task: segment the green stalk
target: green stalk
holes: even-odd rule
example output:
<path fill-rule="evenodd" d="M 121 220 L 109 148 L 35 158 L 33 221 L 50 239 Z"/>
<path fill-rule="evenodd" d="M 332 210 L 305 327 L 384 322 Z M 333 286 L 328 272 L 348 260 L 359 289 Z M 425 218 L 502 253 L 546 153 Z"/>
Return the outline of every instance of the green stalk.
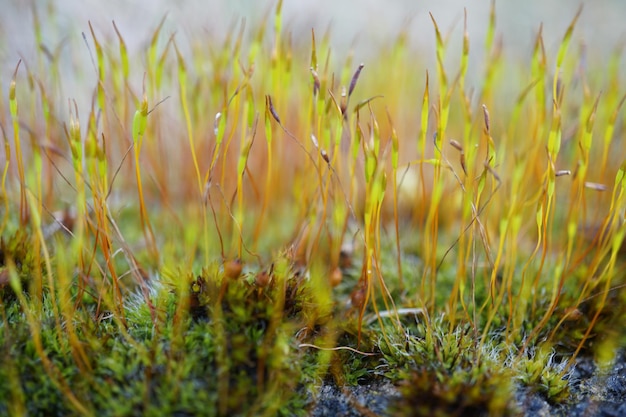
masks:
<path fill-rule="evenodd" d="M 23 227 L 28 221 L 28 208 L 26 200 L 26 186 L 22 152 L 21 148 L 20 131 L 20 127 L 18 115 L 18 107 L 16 95 L 16 80 L 17 72 L 21 63 L 21 59 L 16 66 L 9 89 L 9 105 L 13 126 L 14 145 L 17 165 L 20 188 L 20 204 L 19 208 L 20 218 L 20 223 Z"/>
<path fill-rule="evenodd" d="M 554 165 L 557 160 L 561 145 L 561 116 L 560 101 L 563 95 L 558 88 L 560 74 L 566 52 L 576 23 L 582 11 L 582 5 L 568 27 L 558 51 L 555 74 L 553 80 L 553 121 L 548 140 L 549 165 L 546 171 L 547 187 L 545 206 L 542 222 L 543 229 L 542 254 L 542 261 L 533 286 L 535 290 L 533 296 L 533 309 L 535 308 L 538 289 L 538 282 L 542 267 L 549 248 L 549 239 L 551 235 L 551 229 L 549 224 L 550 218 L 554 216 L 553 207 L 556 186 L 555 181 L 556 176 Z M 567 260 L 562 260 L 555 269 L 552 282 L 552 293 L 550 306 L 540 321 L 528 337 L 526 344 L 530 342 L 533 338 L 547 323 L 555 309 L 561 296 L 560 291 L 562 289 L 564 276 L 561 275 L 561 271 L 564 267 Z M 590 145 L 590 135 L 586 142 L 581 144 L 584 153 L 587 145 Z"/>
<path fill-rule="evenodd" d="M 404 286 L 402 270 L 402 256 L 400 244 L 399 216 L 398 211 L 398 199 L 397 180 L 399 157 L 399 139 L 396 130 L 393 126 L 393 123 L 389 111 L 387 110 L 388 121 L 391 128 L 392 154 L 392 182 L 393 198 L 394 220 L 396 239 L 397 262 L 399 285 L 399 289 L 402 293 L 404 290 Z"/>
<path fill-rule="evenodd" d="M 5 159 L 4 168 L 2 173 L 2 177 L 0 185 L 0 198 L 2 199 L 4 207 L 4 212 L 1 225 L 0 226 L 0 235 L 3 235 L 6 226 L 8 221 L 9 211 L 9 200 L 6 189 L 6 181 L 10 164 L 11 154 L 10 143 L 3 126 L 0 123 L 0 127 L 2 131 L 4 145 L 5 155 Z"/>
<path fill-rule="evenodd" d="M 147 97 L 144 93 L 140 108 L 136 110 L 133 120 L 132 130 L 132 134 L 134 146 L 135 166 L 135 171 L 139 198 L 140 214 L 144 235 L 152 256 L 157 265 L 159 264 L 159 253 L 151 223 L 146 209 L 140 170 L 140 161 L 139 157 L 141 150 L 143 140 L 147 127 L 148 105 Z"/>

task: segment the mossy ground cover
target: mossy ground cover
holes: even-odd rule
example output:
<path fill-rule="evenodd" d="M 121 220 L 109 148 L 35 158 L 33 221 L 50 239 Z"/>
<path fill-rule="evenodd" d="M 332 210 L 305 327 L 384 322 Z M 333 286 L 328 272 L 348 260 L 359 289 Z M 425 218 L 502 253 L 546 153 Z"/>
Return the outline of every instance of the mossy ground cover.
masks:
<path fill-rule="evenodd" d="M 576 402 L 574 373 L 580 357 L 593 362 L 600 373 L 609 368 L 626 341 L 626 281 L 623 256 L 626 201 L 624 107 L 625 93 L 619 46 L 609 63 L 588 62 L 585 49 L 571 46 L 579 9 L 554 50 L 545 47 L 540 28 L 525 66 L 504 60 L 493 4 L 484 42 L 483 78 L 477 86 L 466 81 L 472 46 L 465 23 L 457 65 L 448 64 L 452 40 L 431 15 L 436 44 L 436 68 L 427 68 L 403 31 L 369 63 L 332 55 L 328 36 L 313 29 L 304 42 L 284 32 L 280 1 L 258 27 L 236 23 L 221 43 L 208 38 L 187 43 L 156 26 L 141 56 L 130 55 L 120 26 L 101 34 L 89 25 L 82 52 L 90 57 L 92 66 L 72 69 L 58 61 L 62 45 L 47 45 L 40 32 L 47 22 L 33 5 L 34 29 L 39 49 L 36 62 L 16 61 L 15 71 L 0 78 L 5 93 L 0 101 L 0 122 L 4 146 L 1 186 L 0 267 L 0 415 L 309 415 L 324 387 L 391 382 L 400 390 L 385 412 L 395 415 L 515 415 L 520 413 L 517 392 L 532 392 L 554 405 Z M 59 103 L 58 97 L 71 77 L 94 81 L 90 96 Z M 354 407 L 363 415 L 374 414 L 355 400 Z"/>

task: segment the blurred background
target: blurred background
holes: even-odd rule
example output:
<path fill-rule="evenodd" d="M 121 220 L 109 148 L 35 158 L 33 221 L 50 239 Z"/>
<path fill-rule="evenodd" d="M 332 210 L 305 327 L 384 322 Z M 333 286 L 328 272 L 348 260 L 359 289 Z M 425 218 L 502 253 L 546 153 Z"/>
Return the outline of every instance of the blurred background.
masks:
<path fill-rule="evenodd" d="M 273 40 L 274 11 L 278 0 L 0 0 L 0 93 L 7 98 L 9 81 L 19 59 L 24 59 L 18 77 L 26 77 L 25 68 L 39 75 L 51 70 L 39 49 L 57 57 L 54 71 L 59 71 L 61 81 L 53 93 L 58 109 L 68 109 L 68 100 L 76 100 L 78 109 L 89 109 L 97 79 L 97 71 L 90 54 L 95 54 L 89 21 L 99 41 L 111 56 L 117 56 L 118 41 L 112 23 L 116 24 L 133 58 L 129 83 L 139 92 L 146 70 L 146 50 L 159 23 L 163 21 L 158 50 L 162 51 L 169 37 L 175 33 L 176 43 L 188 60 L 192 58 L 190 52 L 206 51 L 209 57 L 218 53 L 227 34 L 236 36 L 243 21 L 246 29 L 244 40 L 252 38 L 262 23 L 267 22 L 264 51 L 270 51 Z M 390 77 L 405 97 L 386 101 L 390 106 L 414 105 L 422 93 L 425 70 L 436 74 L 435 35 L 431 14 L 448 42 L 445 67 L 450 75 L 456 71 L 461 54 L 465 12 L 470 42 L 469 66 L 466 85 L 468 90 L 480 91 L 487 59 L 484 47 L 492 2 L 488 0 L 283 0 L 283 37 L 292 41 L 294 73 L 310 81 L 311 28 L 315 30 L 319 48 L 323 36 L 328 33 L 331 50 L 331 69 L 339 75 L 351 55 L 353 60 L 347 67 L 354 68 L 361 62 L 365 64 L 364 81 L 370 83 L 367 91 L 357 91 L 357 100 L 388 91 Z M 529 81 L 528 75 L 533 47 L 538 31 L 542 28 L 549 73 L 553 71 L 557 51 L 564 34 L 580 7 L 582 11 L 570 44 L 569 56 L 580 56 L 577 49 L 585 47 L 587 64 L 599 80 L 594 87 L 597 91 L 610 89 L 603 78 L 609 57 L 626 42 L 626 0 L 535 0 L 513 1 L 497 0 L 495 4 L 496 16 L 496 31 L 507 65 L 499 91 L 502 97 L 515 97 Z M 381 50 L 391 49 L 401 33 L 409 40 L 409 64 L 416 66 L 402 77 L 394 69 L 375 64 L 386 56 Z M 400 133 L 410 137 L 415 124 L 410 120 L 397 120 Z M 211 67 L 195 67 L 196 77 L 211 76 Z M 626 59 L 621 55 L 620 78 L 626 77 Z M 163 108 L 166 114 L 176 107 L 176 100 L 170 100 Z M 41 42 L 36 41 L 35 27 L 39 27 Z M 254 72 L 269 71 L 267 67 L 259 65 Z M 67 121 L 68 111 L 61 111 L 59 116 Z M 214 115 L 218 110 L 214 108 L 205 110 Z M 169 57 L 173 63 L 175 54 L 170 51 Z M 84 118 L 89 114 L 83 110 L 80 117 Z M 162 97 L 149 98 L 155 101 Z"/>
<path fill-rule="evenodd" d="M 180 46 L 187 40 L 198 41 L 223 38 L 230 28 L 245 18 L 249 29 L 274 10 L 276 1 L 258 0 L 132 0 L 86 0 L 3 0 L 0 16 L 0 62 L 3 78 L 10 74 L 19 58 L 34 59 L 36 46 L 32 10 L 35 3 L 42 25 L 42 41 L 51 52 L 60 47 L 74 50 L 70 57 L 88 57 L 81 32 L 89 33 L 88 21 L 92 22 L 98 36 L 112 39 L 116 36 L 110 21 L 115 21 L 131 51 L 139 51 L 146 45 L 159 22 L 165 17 L 164 34 L 175 33 Z M 373 53 L 396 38 L 401 30 L 406 29 L 413 44 L 429 60 L 434 56 L 434 32 L 429 12 L 435 17 L 442 32 L 451 34 L 451 49 L 461 47 L 464 8 L 467 8 L 467 20 L 471 43 L 472 59 L 480 61 L 491 1 L 487 0 L 392 0 L 386 1 L 366 0 L 285 0 L 283 6 L 285 33 L 290 33 L 295 42 L 308 40 L 313 27 L 320 36 L 330 28 L 331 44 L 337 57 L 353 49 L 356 62 L 371 59 Z M 505 54 L 525 59 L 530 55 L 533 39 L 541 23 L 548 56 L 554 54 L 562 36 L 579 6 L 583 4 L 583 12 L 575 30 L 573 46 L 583 41 L 589 46 L 589 59 L 602 60 L 626 39 L 626 0 L 542 0 L 496 1 L 497 31 L 502 37 Z"/>
<path fill-rule="evenodd" d="M 18 60 L 24 60 L 17 76 L 21 103 L 40 99 L 38 95 L 24 88 L 29 73 L 45 83 L 60 128 L 69 121 L 75 99 L 78 116 L 86 126 L 98 79 L 93 56 L 95 50 L 90 25 L 108 57 L 118 57 L 118 39 L 112 23 L 114 21 L 132 56 L 126 90 L 111 88 L 115 96 L 132 103 L 129 94 L 140 97 L 147 69 L 146 52 L 157 27 L 164 22 L 156 50 L 161 53 L 173 33 L 190 71 L 188 90 L 203 86 L 191 99 L 195 105 L 194 124 L 198 149 L 210 149 L 215 115 L 225 101 L 216 93 L 229 73 L 211 70 L 227 36 L 235 37 L 245 21 L 244 43 L 255 36 L 263 22 L 267 24 L 262 51 L 264 59 L 257 58 L 253 82 L 267 83 L 254 91 L 261 109 L 265 93 L 284 98 L 275 102 L 279 113 L 292 129 L 305 126 L 298 111 L 298 85 L 310 85 L 311 30 L 315 29 L 318 45 L 318 62 L 324 64 L 326 48 L 321 47 L 322 39 L 328 34 L 333 75 L 347 73 L 340 82 L 344 85 L 360 62 L 366 65 L 352 104 L 379 94 L 388 95 L 378 104 L 379 120 L 386 120 L 381 111 L 390 110 L 400 138 L 411 141 L 420 125 L 415 121 L 424 89 L 426 70 L 433 80 L 437 76 L 433 16 L 448 44 L 444 67 L 452 78 L 459 69 L 465 17 L 470 41 L 469 68 L 464 88 L 478 115 L 482 113 L 480 92 L 491 55 L 487 55 L 484 47 L 492 0 L 283 0 L 282 43 L 291 42 L 294 56 L 287 59 L 299 83 L 270 85 L 275 0 L 0 0 L 0 93 L 6 100 L 9 83 Z M 529 74 L 532 53 L 537 34 L 541 29 L 547 60 L 547 75 L 553 76 L 557 51 L 570 22 L 583 7 L 568 50 L 569 69 L 576 68 L 576 74 L 567 76 L 569 94 L 562 124 L 570 129 L 578 125 L 583 86 L 577 80 L 578 69 L 586 65 L 590 68 L 588 80 L 593 95 L 614 93 L 608 102 L 611 107 L 624 93 L 613 79 L 626 79 L 626 60 L 622 54 L 617 76 L 608 74 L 608 58 L 626 43 L 626 0 L 495 0 L 496 33 L 505 61 L 497 75 L 497 96 L 489 100 L 493 130 L 508 133 L 506 117 L 512 102 L 531 81 Z M 159 127 L 159 139 L 149 157 L 157 182 L 179 191 L 180 177 L 166 167 L 191 168 L 189 157 L 181 146 L 186 129 L 180 112 L 178 83 L 174 74 L 169 84 L 149 97 L 150 105 L 165 100 L 152 119 Z M 409 46 L 405 55 L 393 61 L 398 67 L 386 66 L 400 35 L 406 36 Z M 464 136 L 461 111 L 455 111 L 446 133 L 451 139 Z M 113 124 L 121 133 L 113 138 L 126 141 L 134 106 L 124 106 L 126 121 Z M 619 166 L 623 153 L 623 141 L 616 141 L 610 165 Z M 167 56 L 170 70 L 176 68 L 176 55 L 170 48 Z M 400 163 L 407 163 L 417 156 L 415 147 L 413 153 L 403 152 Z M 519 142 L 528 138 L 525 131 L 521 136 L 498 138 Z M 264 173 L 264 162 L 261 156 L 253 169 Z M 548 90 L 546 108 L 552 108 L 551 94 Z M 238 81 L 226 80 L 231 92 Z M 56 140 L 65 147 L 61 129 Z M 121 155 L 112 154 L 111 160 L 120 163 Z M 190 84 L 211 77 L 217 78 L 204 83 Z M 601 108 L 600 114 L 606 117 L 608 110 Z M 565 141 L 570 139 L 569 130 L 564 133 Z M 430 119 L 428 126 L 433 130 L 435 123 Z M 241 62 L 247 69 L 250 62 Z M 593 177 L 600 182 L 607 178 Z M 291 185 L 285 181 L 285 191 Z"/>

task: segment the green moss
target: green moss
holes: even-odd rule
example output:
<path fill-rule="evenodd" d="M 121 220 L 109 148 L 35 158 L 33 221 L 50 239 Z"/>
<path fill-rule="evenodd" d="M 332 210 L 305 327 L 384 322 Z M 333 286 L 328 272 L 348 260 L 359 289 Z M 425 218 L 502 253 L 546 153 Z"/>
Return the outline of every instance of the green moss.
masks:
<path fill-rule="evenodd" d="M 382 347 L 383 365 L 378 368 L 384 371 L 386 376 L 397 383 L 403 396 L 393 405 L 394 413 L 400 415 L 431 416 L 469 415 L 473 416 L 492 415 L 513 415 L 516 410 L 514 377 L 515 373 L 510 367 L 510 359 L 501 347 L 489 344 L 481 345 L 470 326 L 464 325 L 449 331 L 449 324 L 442 320 L 437 320 L 430 324 L 434 327 L 429 331 L 421 324 L 408 328 L 407 333 L 395 335 L 391 344 L 386 344 Z"/>
<path fill-rule="evenodd" d="M 300 279 L 285 270 L 289 274 L 281 278 L 273 274 L 271 284 L 261 289 L 243 279 L 229 282 L 218 304 L 217 298 L 221 288 L 213 288 L 215 298 L 203 306 L 207 310 L 182 324 L 186 329 L 181 339 L 178 331 L 172 328 L 175 298 L 171 293 L 153 306 L 169 315 L 159 328 L 153 325 L 147 304 L 135 305 L 127 312 L 125 337 L 110 318 L 104 318 L 81 331 L 80 337 L 87 348 L 90 361 L 87 376 L 77 368 L 69 345 L 57 331 L 49 302 L 43 307 L 41 338 L 45 354 L 74 394 L 99 415 L 111 416 L 167 414 L 186 415 L 277 415 L 298 415 L 307 393 L 302 389 L 307 380 L 302 374 L 303 351 L 299 349 L 295 335 L 303 324 L 302 307 L 305 298 Z M 24 396 L 28 415 L 72 415 L 77 413 L 64 399 L 64 394 L 46 372 L 33 345 L 30 328 L 24 321 L 17 302 L 5 309 L 5 322 L 0 328 L 2 355 L 10 366 L 2 367 L 0 389 L 4 399 L 16 392 Z M 78 310 L 76 320 L 87 315 L 90 311 Z M 8 403 L 4 403 L 0 411 L 8 414 Z"/>
<path fill-rule="evenodd" d="M 20 229 L 13 234 L 7 237 L 3 236 L 0 239 L 0 299 L 14 298 L 15 295 L 12 290 L 10 284 L 10 268 L 14 268 L 22 287 L 28 288 L 31 282 L 30 278 L 38 272 L 40 259 L 33 246 L 33 242 L 26 229 Z"/>

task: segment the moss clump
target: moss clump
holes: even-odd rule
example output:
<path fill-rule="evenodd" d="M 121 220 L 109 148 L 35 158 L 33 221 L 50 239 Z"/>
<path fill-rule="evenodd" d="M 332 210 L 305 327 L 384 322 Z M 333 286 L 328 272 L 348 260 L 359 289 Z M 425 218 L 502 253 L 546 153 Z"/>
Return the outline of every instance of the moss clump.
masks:
<path fill-rule="evenodd" d="M 540 345 L 528 351 L 525 356 L 516 362 L 518 379 L 521 383 L 532 391 L 539 392 L 549 401 L 553 403 L 560 403 L 564 402 L 570 398 L 569 381 L 570 370 L 567 367 L 566 360 L 558 360 L 554 350 L 548 345 Z"/>
<path fill-rule="evenodd" d="M 516 412 L 515 397 L 514 373 L 506 360 L 506 355 L 493 345 L 481 345 L 470 327 L 465 325 L 460 325 L 451 331 L 448 324 L 441 320 L 434 320 L 432 332 L 419 325 L 410 333 L 396 335 L 389 347 L 383 349 L 385 375 L 397 383 L 402 395 L 393 405 L 394 415 L 419 416 L 497 416 L 512 415 Z"/>
<path fill-rule="evenodd" d="M 8 237 L 1 236 L 0 241 L 0 299 L 14 298 L 15 295 L 12 290 L 10 284 L 10 267 L 14 267 L 18 278 L 23 288 L 28 283 L 30 278 L 37 272 L 36 270 L 38 255 L 34 251 L 31 240 L 28 234 L 23 228 Z"/>
<path fill-rule="evenodd" d="M 311 303 L 306 278 L 295 273 L 286 259 L 282 258 L 270 269 L 268 281 L 261 286 L 254 279 L 257 273 L 247 272 L 235 278 L 226 276 L 221 268 L 209 267 L 189 282 L 190 291 L 192 314 L 181 314 L 179 294 L 164 287 L 154 291 L 149 304 L 141 296 L 129 297 L 124 325 L 120 326 L 111 314 L 94 317 L 94 306 L 82 307 L 75 311 L 74 320 L 81 325 L 77 336 L 88 357 L 83 370 L 76 365 L 76 352 L 57 326 L 53 307 L 47 297 L 41 310 L 38 334 L 43 349 L 39 350 L 18 303 L 5 304 L 0 331 L 0 350 L 5 366 L 0 368 L 0 397 L 18 399 L 27 415 L 80 415 L 82 411 L 66 399 L 71 395 L 81 403 L 84 410 L 91 410 L 102 416 L 123 416 L 160 414 L 179 415 L 306 415 L 306 386 L 317 373 L 313 370 L 302 370 L 303 366 L 316 367 L 315 363 L 304 359 L 305 351 L 299 347 L 303 335 L 314 333 L 301 330 L 316 323 L 305 311 Z M 0 404 L 0 414 L 10 414 L 15 411 L 10 401 Z"/>
<path fill-rule="evenodd" d="M 286 404 L 296 396 L 297 389 L 302 387 L 304 381 L 302 377 L 303 351 L 297 346 L 300 341 L 295 336 L 309 334 L 301 330 L 318 325 L 311 318 L 311 295 L 305 277 L 297 273 L 285 257 L 277 259 L 267 270 L 231 273 L 228 261 L 224 268 L 206 268 L 190 282 L 190 303 L 194 325 L 206 328 L 202 331 L 211 333 L 207 338 L 213 342 L 216 351 L 211 362 L 217 377 L 217 391 L 224 395 L 225 404 L 220 404 L 222 411 L 229 415 L 236 414 L 274 415 L 274 413 L 295 413 Z M 197 351 L 196 347 L 189 345 L 190 352 Z M 185 343 L 191 343 L 185 335 Z"/>

